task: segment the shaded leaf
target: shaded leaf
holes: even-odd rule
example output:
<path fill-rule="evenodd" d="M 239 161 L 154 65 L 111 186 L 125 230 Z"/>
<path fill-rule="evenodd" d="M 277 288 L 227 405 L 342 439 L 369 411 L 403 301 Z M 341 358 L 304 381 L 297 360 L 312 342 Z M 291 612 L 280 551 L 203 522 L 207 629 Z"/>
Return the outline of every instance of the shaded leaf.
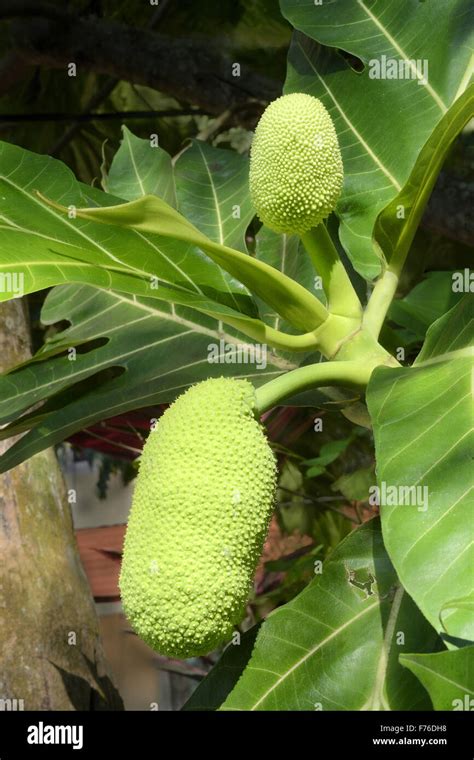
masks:
<path fill-rule="evenodd" d="M 467 122 L 474 115 L 474 85 L 471 85 L 462 95 L 458 97 L 439 122 L 420 152 L 409 178 L 399 193 L 378 216 L 374 232 L 374 237 L 389 262 L 396 257 L 400 261 L 404 261 L 414 237 L 438 175 L 455 139 Z M 398 212 L 403 208 L 403 213 Z"/>
<path fill-rule="evenodd" d="M 260 625 L 256 625 L 241 636 L 239 644 L 230 643 L 210 672 L 193 693 L 182 709 L 188 711 L 217 710 L 232 690 L 246 666 L 251 654 Z"/>
<path fill-rule="evenodd" d="M 435 710 L 472 710 L 474 706 L 474 646 L 452 651 L 447 651 L 430 654 L 401 654 L 400 663 L 414 673 L 428 692 L 433 703 Z"/>
<path fill-rule="evenodd" d="M 367 501 L 370 493 L 369 489 L 375 482 L 375 474 L 373 466 L 365 468 L 361 468 L 351 473 L 345 474 L 341 476 L 332 484 L 331 489 L 334 491 L 340 491 L 348 500 Z"/>
<path fill-rule="evenodd" d="M 398 324 L 407 329 L 419 339 L 423 339 L 429 326 L 453 307 L 462 298 L 462 294 L 453 292 L 453 272 L 434 271 L 427 273 L 423 281 L 417 285 L 402 299 L 393 301 L 389 311 L 389 318 Z"/>

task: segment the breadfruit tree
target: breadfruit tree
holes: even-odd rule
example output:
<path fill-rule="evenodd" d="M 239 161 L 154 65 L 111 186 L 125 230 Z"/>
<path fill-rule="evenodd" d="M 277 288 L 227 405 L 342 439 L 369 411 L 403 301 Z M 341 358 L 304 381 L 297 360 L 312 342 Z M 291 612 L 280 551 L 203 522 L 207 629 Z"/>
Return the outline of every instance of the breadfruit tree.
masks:
<path fill-rule="evenodd" d="M 310 4 L 281 0 L 281 11 L 294 28 L 283 96 L 272 100 L 257 125 L 249 156 L 202 139 L 194 139 L 172 160 L 154 138 L 138 138 L 124 126 L 122 144 L 102 177 L 102 189 L 79 182 L 65 164 L 6 143 L 0 145 L 0 274 L 6 284 L 1 299 L 51 288 L 40 315 L 44 325 L 57 325 L 33 358 L 0 378 L 0 416 L 3 437 L 21 436 L 0 458 L 4 472 L 95 422 L 156 404 L 172 404 L 152 427 L 143 452 L 125 543 L 120 584 L 124 609 L 136 633 L 161 654 L 189 659 L 230 643 L 185 709 L 262 710 L 384 710 L 455 709 L 474 693 L 469 661 L 473 654 L 472 521 L 472 278 L 467 267 L 434 265 L 419 225 L 436 180 L 473 113 L 468 0 L 418 3 L 411 0 Z M 319 497 L 309 498 L 318 530 L 306 558 L 312 571 L 296 592 L 273 590 L 273 612 L 242 623 L 275 500 L 281 517 L 282 493 L 302 498 L 315 493 L 343 450 L 371 447 L 372 435 L 377 469 L 345 473 L 331 484 L 343 522 L 351 509 L 368 508 L 355 530 L 344 529 L 321 556 Z M 313 424 L 313 453 L 293 457 L 305 470 L 297 487 L 287 488 L 295 467 L 286 442 L 271 440 L 269 419 L 282 406 L 310 410 Z M 353 424 L 348 439 L 315 443 L 324 426 L 320 412 L 330 406 Z M 289 560 L 277 566 L 292 578 L 297 567 Z"/>

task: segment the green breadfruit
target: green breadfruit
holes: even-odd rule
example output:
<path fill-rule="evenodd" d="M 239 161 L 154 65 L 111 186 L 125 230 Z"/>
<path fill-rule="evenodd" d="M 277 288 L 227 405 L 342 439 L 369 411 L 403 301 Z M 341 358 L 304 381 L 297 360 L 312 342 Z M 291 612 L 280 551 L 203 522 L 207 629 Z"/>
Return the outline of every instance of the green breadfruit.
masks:
<path fill-rule="evenodd" d="M 250 192 L 258 215 L 262 222 L 276 232 L 303 234 L 316 226 L 333 211 L 342 189 L 343 179 L 343 166 L 336 132 L 330 115 L 319 100 L 307 94 L 294 93 L 277 98 L 266 109 L 257 125 L 251 149 L 250 172 Z"/>
<path fill-rule="evenodd" d="M 144 447 L 125 539 L 122 567 L 119 582 L 124 611 L 137 634 L 153 648 L 165 655 L 184 658 L 206 653 L 231 636 L 234 627 L 243 617 L 256 566 L 261 553 L 273 507 L 276 478 L 275 459 L 260 424 L 254 414 L 254 388 L 247 380 L 219 378 L 206 380 L 191 387 L 166 410 L 151 433 Z"/>

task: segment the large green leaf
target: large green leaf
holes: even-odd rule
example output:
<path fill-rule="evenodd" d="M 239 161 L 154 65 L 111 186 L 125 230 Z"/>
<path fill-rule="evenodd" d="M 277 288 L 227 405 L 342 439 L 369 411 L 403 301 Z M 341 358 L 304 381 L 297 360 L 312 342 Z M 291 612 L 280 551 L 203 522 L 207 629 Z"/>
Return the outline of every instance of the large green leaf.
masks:
<path fill-rule="evenodd" d="M 0 151 L 0 273 L 8 283 L 7 275 L 22 276 L 22 293 L 28 293 L 66 282 L 84 283 L 107 289 L 111 288 L 136 295 L 175 301 L 212 313 L 216 303 L 218 319 L 222 316 L 220 305 L 230 309 L 235 317 L 241 312 L 252 317 L 258 317 L 253 300 L 242 285 L 231 278 L 217 265 L 195 250 L 191 244 L 169 238 L 161 238 L 132 230 L 100 224 L 58 212 L 39 198 L 37 192 L 66 207 L 80 208 L 89 197 L 66 166 L 49 157 L 32 154 L 15 146 L 1 143 Z M 94 203 L 103 205 L 121 203 L 119 199 L 94 189 Z M 8 300 L 13 294 L 2 287 L 0 300 Z"/>
<path fill-rule="evenodd" d="M 260 342 L 275 342 L 277 338 L 270 327 L 259 320 L 257 306 L 245 287 L 233 277 L 237 275 L 283 312 L 290 321 L 306 331 L 322 321 L 326 315 L 324 307 L 311 293 L 280 272 L 248 255 L 212 241 L 158 196 L 148 195 L 127 204 L 117 204 L 118 199 L 96 190 L 92 194 L 95 206 L 86 210 L 79 208 L 90 195 L 73 177 L 65 166 L 47 157 L 31 155 L 14 146 L 3 144 L 0 148 L 0 188 L 3 193 L 0 229 L 0 274 L 2 278 L 1 300 L 7 300 L 14 295 L 9 279 L 21 281 L 21 292 L 25 293 L 72 281 L 189 306 L 244 331 Z M 210 254 L 214 261 L 203 255 L 202 250 Z"/>
<path fill-rule="evenodd" d="M 436 710 L 472 710 L 474 706 L 474 646 L 452 651 L 448 651 L 431 654 L 404 654 L 400 656 L 401 664 L 412 671 L 427 690 Z"/>
<path fill-rule="evenodd" d="M 172 206 L 176 207 L 176 197 L 172 163 L 169 154 L 149 139 L 143 139 L 136 136 L 123 124 L 122 129 L 123 137 L 120 147 L 113 159 L 108 175 L 103 182 L 104 190 L 109 193 L 119 198 L 130 201 L 148 194 L 154 194 L 162 198 Z"/>
<path fill-rule="evenodd" d="M 395 573 L 383 546 L 378 520 L 373 520 L 359 528 L 342 541 L 323 565 L 323 569 L 298 597 L 271 613 L 259 631 L 250 661 L 236 686 L 220 708 L 226 710 L 346 710 L 430 709 L 426 693 L 412 678 L 408 679 L 398 662 L 400 652 L 413 650 L 424 651 L 432 649 L 436 642 L 435 634 L 398 583 Z"/>
<path fill-rule="evenodd" d="M 3 438 L 33 428 L 1 457 L 0 469 L 6 470 L 39 451 L 100 420 L 134 409 L 171 401 L 191 384 L 208 377 L 228 375 L 246 377 L 256 386 L 296 366 L 270 352 L 249 363 L 229 362 L 230 346 L 249 345 L 235 333 L 222 333 L 218 323 L 191 310 L 186 311 L 152 299 L 142 299 L 115 292 L 106 292 L 86 286 L 69 285 L 55 288 L 47 297 L 42 313 L 42 321 L 47 325 L 68 320 L 72 326 L 50 338 L 34 358 L 11 373 L 0 377 L 0 419 L 2 423 L 11 421 L 12 425 L 1 431 Z M 219 362 L 209 363 L 210 345 L 215 346 Z M 39 402 L 46 403 L 25 417 L 19 416 Z M 74 346 L 81 346 L 75 356 L 68 350 Z"/>
<path fill-rule="evenodd" d="M 297 365 L 267 350 L 267 366 L 262 370 L 262 362 L 211 364 L 207 361 L 209 344 L 216 344 L 227 357 L 231 345 L 249 343 L 233 327 L 223 330 L 222 319 L 244 320 L 258 329 L 259 322 L 216 301 L 208 304 L 182 289 L 173 293 L 174 306 L 159 298 L 166 296 L 161 282 L 152 299 L 121 292 L 93 291 L 91 287 L 61 286 L 48 296 L 42 315 L 47 325 L 68 319 L 73 325 L 52 338 L 32 361 L 0 379 L 0 417 L 3 423 L 11 423 L 1 431 L 3 437 L 30 430 L 9 452 L 2 465 L 6 469 L 35 452 L 100 419 L 145 405 L 170 401 L 191 383 L 216 374 L 249 375 L 256 386 Z M 37 199 L 31 187 L 39 187 L 44 194 L 64 202 L 64 193 L 73 188 L 67 199 L 73 201 L 79 195 L 90 207 L 116 203 L 117 199 L 98 190 L 76 182 L 68 170 L 59 163 L 15 149 L 13 153 L 5 146 L 5 155 L 11 162 L 10 168 L 19 181 L 18 197 L 30 204 L 23 207 L 9 194 L 9 213 L 30 213 L 30 226 L 34 234 L 38 231 L 35 215 Z M 227 301 L 229 283 L 234 297 L 247 299 L 244 289 L 201 253 L 189 247 L 191 258 L 204 267 L 209 266 L 215 278 L 213 292 L 218 300 Z M 122 195 L 132 197 L 137 190 L 135 165 L 122 146 L 119 164 Z M 222 173 L 229 178 L 228 152 L 215 149 L 214 160 L 209 161 L 209 182 L 219 189 L 224 185 Z M 41 222 L 54 225 L 56 234 L 65 229 L 65 218 L 40 205 Z M 149 162 L 154 171 L 146 177 L 147 189 L 165 192 L 167 187 L 159 182 L 160 163 Z M 202 188 L 186 182 L 183 171 L 179 190 L 191 205 L 194 191 L 199 204 Z M 87 222 L 84 229 L 103 235 L 107 227 Z M 70 361 L 66 352 L 73 346 L 79 347 L 74 361 Z M 195 309 L 207 306 L 215 318 L 198 313 Z M 16 248 L 10 252 L 17 268 L 18 252 Z M 241 190 L 247 163 L 242 158 L 245 171 L 240 171 Z M 24 163 L 29 162 L 25 173 L 15 165 Z M 130 145 L 143 150 L 136 137 Z M 6 259 L 4 246 L 0 251 L 0 263 Z M 55 263 L 52 277 L 57 277 L 59 269 Z M 181 265 L 183 256 L 181 252 L 177 258 Z M 27 410 L 42 403 L 29 414 Z M 190 302 L 196 308 L 185 308 Z M 261 342 L 266 343 L 264 331 Z M 35 234 L 24 238 L 35 239 Z"/>
<path fill-rule="evenodd" d="M 179 155 L 174 167 L 178 199 L 178 208 L 181 213 L 210 239 L 223 245 L 246 252 L 245 232 L 254 214 L 249 192 L 248 179 L 248 159 L 230 150 L 214 148 L 199 140 L 194 140 L 190 148 Z"/>
<path fill-rule="evenodd" d="M 474 581 L 473 522 L 474 518 L 472 452 L 472 378 L 473 358 L 472 303 L 468 295 L 461 302 L 429 328 L 423 349 L 412 368 L 376 369 L 369 384 L 367 399 L 374 429 L 379 487 L 388 495 L 381 507 L 383 535 L 387 549 L 402 583 L 431 623 L 439 631 L 445 630 L 452 636 L 472 640 L 473 613 L 467 606 L 451 603 L 456 599 L 472 597 Z"/>
<path fill-rule="evenodd" d="M 281 0 L 282 12 L 301 33 L 295 34 L 290 51 L 285 92 L 304 91 L 321 98 L 333 117 L 341 144 L 345 174 L 343 194 L 337 208 L 341 221 L 341 239 L 357 270 L 370 279 L 380 272 L 379 250 L 372 245 L 372 232 L 378 213 L 401 192 L 408 181 L 420 151 L 450 106 L 469 84 L 473 26 L 470 22 L 473 7 L 469 0 L 432 0 L 422 3 L 417 0 L 345 0 L 317 5 L 309 0 Z M 372 78 L 375 64 L 382 56 L 402 63 L 406 76 L 402 78 Z M 363 64 L 363 71 L 356 71 L 340 53 L 340 49 L 357 57 Z M 428 65 L 426 83 L 416 78 L 416 66 L 413 61 Z"/>

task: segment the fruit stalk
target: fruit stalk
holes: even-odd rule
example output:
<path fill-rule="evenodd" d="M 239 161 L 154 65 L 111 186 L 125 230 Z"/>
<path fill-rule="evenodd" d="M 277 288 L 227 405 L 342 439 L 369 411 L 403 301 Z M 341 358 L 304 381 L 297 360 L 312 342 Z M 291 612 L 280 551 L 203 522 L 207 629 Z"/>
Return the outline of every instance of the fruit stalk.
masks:
<path fill-rule="evenodd" d="M 292 396 L 305 391 L 335 384 L 358 388 L 362 390 L 366 387 L 374 366 L 365 363 L 356 361 L 342 361 L 340 362 L 323 362 L 297 368 L 270 381 L 256 390 L 256 409 L 261 414 Z"/>
<path fill-rule="evenodd" d="M 321 277 L 324 291 L 328 300 L 328 307 L 331 313 L 347 317 L 360 318 L 362 311 L 361 304 L 348 275 L 324 223 L 322 221 L 318 226 L 300 236 L 304 246 L 311 259 L 317 273 Z"/>

